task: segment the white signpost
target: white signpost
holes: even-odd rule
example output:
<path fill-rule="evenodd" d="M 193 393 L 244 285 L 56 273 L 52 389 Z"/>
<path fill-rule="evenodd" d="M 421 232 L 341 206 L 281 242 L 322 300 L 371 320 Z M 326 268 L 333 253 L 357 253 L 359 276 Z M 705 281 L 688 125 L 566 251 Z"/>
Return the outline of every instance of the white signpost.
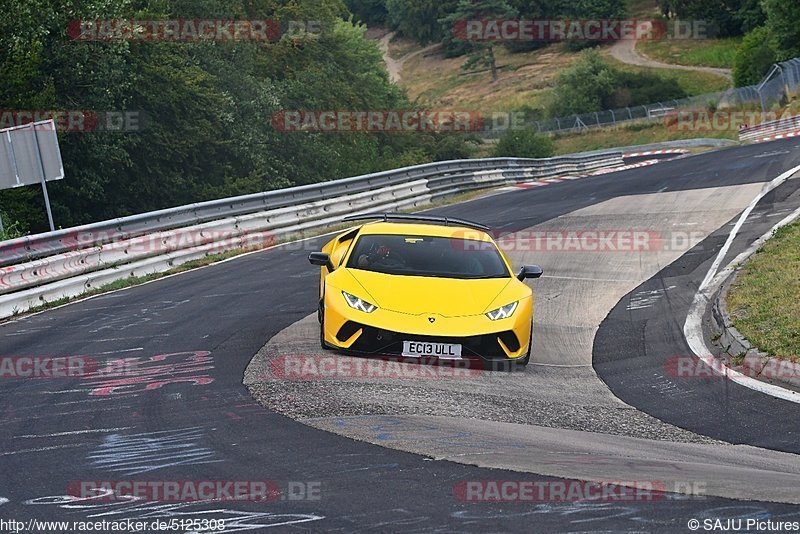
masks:
<path fill-rule="evenodd" d="M 65 178 L 54 120 L 51 119 L 0 130 L 0 181 L 0 190 L 38 184 L 42 187 L 51 232 L 55 230 L 46 182 Z M 2 223 L 0 219 L 0 231 L 2 231 Z"/>

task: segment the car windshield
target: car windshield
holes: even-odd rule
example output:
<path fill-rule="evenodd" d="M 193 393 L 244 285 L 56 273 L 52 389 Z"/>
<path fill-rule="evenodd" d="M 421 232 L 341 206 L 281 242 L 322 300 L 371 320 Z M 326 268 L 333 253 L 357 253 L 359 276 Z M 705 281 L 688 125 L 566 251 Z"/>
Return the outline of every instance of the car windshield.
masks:
<path fill-rule="evenodd" d="M 412 235 L 391 235 L 375 234 L 361 236 L 357 241 L 347 263 L 348 268 L 358 269 L 389 274 L 469 279 L 498 278 L 509 277 L 509 272 L 495 244 L 490 242 L 469 239 Z"/>

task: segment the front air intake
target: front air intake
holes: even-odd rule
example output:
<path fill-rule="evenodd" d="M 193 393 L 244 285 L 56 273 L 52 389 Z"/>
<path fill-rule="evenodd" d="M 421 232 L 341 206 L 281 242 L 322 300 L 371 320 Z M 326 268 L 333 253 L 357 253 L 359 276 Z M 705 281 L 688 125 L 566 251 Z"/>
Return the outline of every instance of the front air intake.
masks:
<path fill-rule="evenodd" d="M 362 325 L 353 321 L 347 321 L 339 330 L 336 337 L 339 342 L 344 342 L 351 338 L 358 330 L 362 328 Z"/>

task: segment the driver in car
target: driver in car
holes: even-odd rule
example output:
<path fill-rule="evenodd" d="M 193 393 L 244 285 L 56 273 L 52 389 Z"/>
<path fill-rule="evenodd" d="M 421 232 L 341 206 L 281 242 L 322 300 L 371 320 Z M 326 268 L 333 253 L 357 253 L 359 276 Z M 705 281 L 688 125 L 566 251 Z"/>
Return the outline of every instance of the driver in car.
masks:
<path fill-rule="evenodd" d="M 370 253 L 360 255 L 357 262 L 359 267 L 364 268 L 373 268 L 378 267 L 389 268 L 404 267 L 405 263 L 400 257 L 392 253 L 392 251 L 388 246 L 381 244 Z"/>

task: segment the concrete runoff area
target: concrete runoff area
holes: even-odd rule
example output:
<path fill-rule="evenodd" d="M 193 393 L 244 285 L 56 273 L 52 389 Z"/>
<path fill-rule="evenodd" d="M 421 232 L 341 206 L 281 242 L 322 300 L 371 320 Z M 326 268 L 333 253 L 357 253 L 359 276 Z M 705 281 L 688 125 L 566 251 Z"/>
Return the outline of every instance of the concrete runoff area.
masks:
<path fill-rule="evenodd" d="M 745 445 L 693 444 L 651 440 L 537 426 L 447 417 L 423 416 L 357 416 L 353 417 L 311 419 L 304 422 L 314 427 L 346 435 L 351 438 L 444 460 L 490 468 L 499 468 L 542 475 L 593 481 L 656 481 L 671 492 L 798 504 L 800 497 L 796 490 L 800 481 L 800 465 L 793 454 L 767 450 Z"/>
<path fill-rule="evenodd" d="M 530 364 L 524 373 L 481 373 L 457 379 L 407 380 L 389 377 L 325 378 L 314 380 L 286 380 L 269 376 L 270 363 L 285 355 L 316 355 L 346 359 L 352 358 L 319 350 L 316 316 L 309 316 L 279 333 L 254 357 L 245 374 L 245 383 L 261 404 L 320 429 L 389 447 L 474 465 L 594 480 L 662 480 L 678 492 L 687 478 L 704 481 L 708 495 L 793 503 L 800 502 L 793 490 L 800 481 L 800 468 L 789 454 L 746 446 L 725 444 L 670 425 L 638 411 L 613 396 L 591 367 L 593 338 L 601 321 L 622 297 L 676 259 L 697 242 L 732 220 L 757 195 L 763 184 L 754 184 L 621 196 L 564 215 L 517 233 L 517 246 L 505 247 L 514 264 L 536 263 L 544 267 L 545 277 L 533 282 L 535 302 L 534 344 Z M 615 231 L 651 232 L 648 250 L 555 250 L 523 244 L 535 232 L 604 232 Z M 646 306 L 655 299 L 669 298 L 669 287 L 662 292 L 640 296 L 637 305 Z"/>

